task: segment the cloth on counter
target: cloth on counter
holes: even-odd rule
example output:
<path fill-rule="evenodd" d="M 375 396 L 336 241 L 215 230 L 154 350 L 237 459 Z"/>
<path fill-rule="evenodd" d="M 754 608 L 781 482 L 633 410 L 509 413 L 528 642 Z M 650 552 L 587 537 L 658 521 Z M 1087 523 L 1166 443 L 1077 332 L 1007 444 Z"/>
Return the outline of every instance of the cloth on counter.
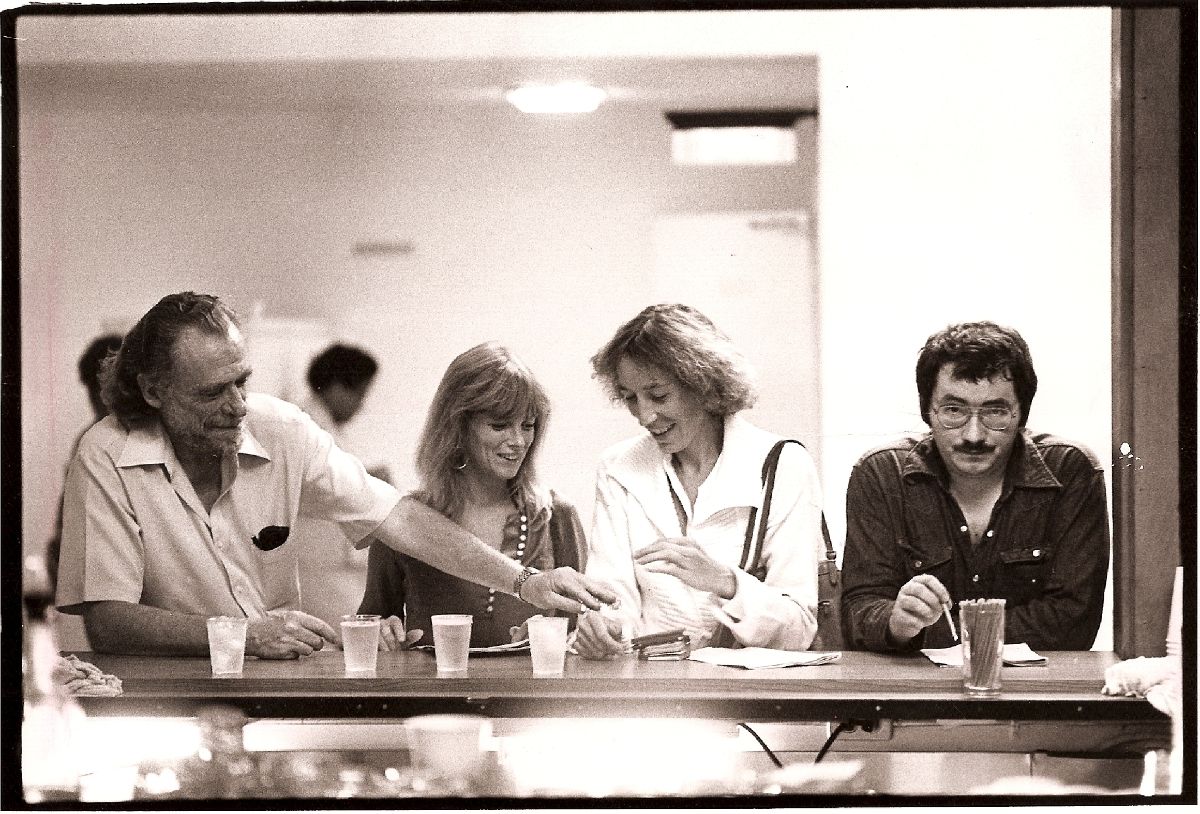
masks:
<path fill-rule="evenodd" d="M 734 648 L 706 647 L 692 652 L 689 659 L 712 664 L 750 669 L 777 668 L 799 666 L 812 666 L 834 662 L 840 659 L 840 652 L 818 651 L 795 651 L 756 647 Z"/>
<path fill-rule="evenodd" d="M 1003 645 L 1003 662 L 1005 666 L 1035 666 L 1047 664 L 1047 658 L 1035 652 L 1025 643 L 1014 643 Z M 921 653 L 939 666 L 961 667 L 963 663 L 962 646 L 960 644 L 948 648 L 932 649 L 922 649 Z"/>
<path fill-rule="evenodd" d="M 91 663 L 84 661 L 73 655 L 59 656 L 52 673 L 55 682 L 64 687 L 71 695 L 95 697 L 111 697 L 123 694 L 122 681 L 114 675 L 105 673 Z"/>

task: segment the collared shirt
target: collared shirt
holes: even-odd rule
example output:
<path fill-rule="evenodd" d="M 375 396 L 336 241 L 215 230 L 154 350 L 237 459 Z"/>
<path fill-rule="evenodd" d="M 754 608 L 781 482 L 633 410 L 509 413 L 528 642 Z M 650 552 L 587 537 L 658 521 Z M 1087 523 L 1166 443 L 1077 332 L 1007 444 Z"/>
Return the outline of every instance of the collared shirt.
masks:
<path fill-rule="evenodd" d="M 949 476 L 930 433 L 865 453 L 852 470 L 847 493 L 847 532 L 843 570 L 843 614 L 850 647 L 874 650 L 898 649 L 887 634 L 887 622 L 900 588 L 917 574 L 932 574 L 947 588 L 956 607 L 963 599 L 1000 598 L 1006 599 L 1006 641 L 1049 650 L 1089 649 L 1100 624 L 1109 556 L 1109 528 L 1103 470 L 1095 456 L 1085 448 L 1045 434 L 1033 435 L 1027 428 L 1018 435 L 1007 465 L 1002 490 L 981 540 L 973 545 L 965 518 L 949 489 Z M 940 619 L 900 649 L 951 646 L 954 642 L 946 620 Z"/>
<path fill-rule="evenodd" d="M 763 583 L 739 568 L 750 510 L 762 504 L 762 467 L 766 456 L 778 438 L 736 415 L 725 418 L 723 448 L 713 469 L 699 489 L 692 506 L 668 456 L 663 455 L 648 432 L 619 444 L 606 451 L 598 467 L 594 525 L 589 541 L 587 573 L 612 584 L 621 601 L 619 615 L 631 624 L 633 636 L 684 627 L 696 648 L 705 645 L 724 623 L 742 644 L 790 649 L 808 648 L 816 632 L 816 564 L 824 557 L 819 481 L 810 455 L 795 443 L 785 446 L 780 458 L 763 551 L 767 572 Z M 671 492 L 678 496 L 686 521 L 686 533 L 715 561 L 733 567 L 737 590 L 730 600 L 691 588 L 674 576 L 652 572 L 634 562 L 634 553 L 659 539 L 684 536 Z"/>
<path fill-rule="evenodd" d="M 338 448 L 331 437 L 295 406 L 262 394 L 249 394 L 243 439 L 232 465 L 222 476 L 223 491 L 207 512 L 186 475 L 161 424 L 154 420 L 128 430 L 110 415 L 85 434 L 69 470 L 65 492 L 63 534 L 57 604 L 63 611 L 78 613 L 83 602 L 117 600 L 197 615 L 259 616 L 271 610 L 298 607 L 296 546 L 287 541 L 269 550 L 262 550 L 288 533 L 300 515 L 331 519 L 353 541 L 369 536 L 386 518 L 399 498 L 394 488 L 368 475 L 358 460 Z"/>

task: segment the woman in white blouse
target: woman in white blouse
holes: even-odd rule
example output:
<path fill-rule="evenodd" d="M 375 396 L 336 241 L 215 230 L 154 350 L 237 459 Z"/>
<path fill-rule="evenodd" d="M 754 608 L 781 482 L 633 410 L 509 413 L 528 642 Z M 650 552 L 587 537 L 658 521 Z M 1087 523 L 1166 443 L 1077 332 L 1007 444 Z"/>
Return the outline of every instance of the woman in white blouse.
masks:
<path fill-rule="evenodd" d="M 620 606 L 612 613 L 581 615 L 574 649 L 587 658 L 605 658 L 624 651 L 623 635 L 642 635 L 683 628 L 696 648 L 707 645 L 724 626 L 741 645 L 800 650 L 809 647 L 816 633 L 817 563 L 823 556 L 820 489 L 813 460 L 800 445 L 786 444 L 780 458 L 761 559 L 767 568 L 762 582 L 739 567 L 752 508 L 761 507 L 763 460 L 780 437 L 751 425 L 740 413 L 754 404 L 755 394 L 746 361 L 729 340 L 706 316 L 685 304 L 650 305 L 622 327 L 592 359 L 595 377 L 602 381 L 614 400 L 624 404 L 645 431 L 605 451 L 598 467 L 594 521 L 586 573 L 609 582 L 619 594 Z"/>

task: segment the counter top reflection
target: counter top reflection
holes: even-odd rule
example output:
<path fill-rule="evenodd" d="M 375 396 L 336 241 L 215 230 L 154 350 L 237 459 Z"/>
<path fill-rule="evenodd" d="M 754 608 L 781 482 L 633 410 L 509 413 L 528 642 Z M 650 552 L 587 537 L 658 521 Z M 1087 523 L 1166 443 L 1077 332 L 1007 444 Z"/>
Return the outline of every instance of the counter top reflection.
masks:
<path fill-rule="evenodd" d="M 92 715 L 189 715 L 202 706 L 218 702 L 239 707 L 250 717 L 388 718 L 440 712 L 468 712 L 498 717 L 702 717 L 731 720 L 955 719 L 1167 722 L 1167 718 L 1142 699 L 1102 696 L 1104 669 L 1117 659 L 1109 652 L 1050 652 L 1045 666 L 1004 668 L 1002 693 L 995 699 L 973 699 L 963 695 L 959 670 L 934 665 L 923 656 L 845 652 L 835 664 L 749 671 L 689 661 L 642 661 L 632 657 L 596 662 L 569 655 L 562 678 L 534 678 L 528 653 L 472 658 L 466 677 L 439 677 L 432 655 L 415 651 L 380 653 L 375 676 L 345 676 L 341 651 L 332 648 L 290 662 L 247 658 L 240 678 L 211 678 L 208 658 L 133 656 L 79 653 L 79 657 L 122 679 L 124 694 L 116 698 L 80 698 Z"/>

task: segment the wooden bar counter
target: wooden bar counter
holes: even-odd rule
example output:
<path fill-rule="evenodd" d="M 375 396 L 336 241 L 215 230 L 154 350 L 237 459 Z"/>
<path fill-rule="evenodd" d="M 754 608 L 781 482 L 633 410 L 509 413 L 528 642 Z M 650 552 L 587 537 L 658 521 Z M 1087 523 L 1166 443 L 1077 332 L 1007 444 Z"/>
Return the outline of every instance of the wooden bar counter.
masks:
<path fill-rule="evenodd" d="M 936 666 L 923 656 L 844 652 L 838 662 L 826 665 L 748 671 L 690 661 L 642 661 L 630 656 L 610 661 L 590 661 L 569 655 L 562 678 L 534 678 L 528 653 L 472 657 L 467 677 L 439 677 L 432 654 L 421 652 L 380 653 L 374 677 L 346 677 L 340 650 L 328 649 L 297 660 L 278 661 L 247 658 L 241 678 L 211 678 L 208 658 L 125 656 L 83 653 L 77 655 L 123 680 L 124 694 L 116 698 L 81 698 L 89 715 L 187 715 L 213 702 L 239 707 L 251 718 L 395 718 L 435 712 L 467 712 L 496 717 L 682 717 L 745 721 L 822 721 L 855 719 L 962 720 L 1001 720 L 1142 723 L 1167 732 L 1170 720 L 1141 699 L 1102 695 L 1104 669 L 1117 659 L 1109 652 L 1050 652 L 1046 666 L 1004 667 L 1002 693 L 991 699 L 968 698 L 962 691 L 959 669 Z"/>

